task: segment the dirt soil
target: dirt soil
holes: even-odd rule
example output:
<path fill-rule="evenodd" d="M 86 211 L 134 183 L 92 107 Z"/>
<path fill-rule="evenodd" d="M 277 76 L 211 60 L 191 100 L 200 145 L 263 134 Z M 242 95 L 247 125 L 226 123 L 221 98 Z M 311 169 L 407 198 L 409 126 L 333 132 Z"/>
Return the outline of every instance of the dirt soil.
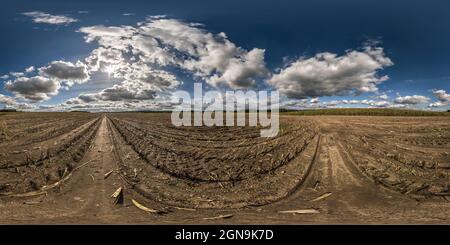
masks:
<path fill-rule="evenodd" d="M 25 125 L 22 129 L 9 126 L 21 118 L 0 118 L 4 132 L 0 144 L 0 224 L 252 224 L 443 224 L 450 224 L 450 119 L 443 117 L 302 116 L 281 116 L 281 132 L 276 138 L 266 139 L 259 137 L 259 127 L 175 127 L 170 124 L 170 114 L 113 113 L 75 116 L 69 120 L 53 118 L 53 126 L 41 125 L 41 129 L 29 133 L 28 138 L 19 135 L 32 125 Z M 120 187 L 122 191 L 117 198 L 111 197 Z"/>

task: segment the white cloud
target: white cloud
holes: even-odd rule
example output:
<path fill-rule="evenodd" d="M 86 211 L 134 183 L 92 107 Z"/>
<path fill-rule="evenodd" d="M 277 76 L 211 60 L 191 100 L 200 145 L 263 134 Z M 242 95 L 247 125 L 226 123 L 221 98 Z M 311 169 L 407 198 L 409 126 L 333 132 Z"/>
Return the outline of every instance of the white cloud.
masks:
<path fill-rule="evenodd" d="M 92 42 L 97 41 L 99 45 L 100 45 L 106 48 L 114 48 L 119 50 L 128 51 L 131 39 L 131 38 L 136 31 L 135 27 L 127 26 L 120 26 L 122 27 L 113 26 L 109 27 L 101 25 L 96 25 L 98 26 L 83 27 L 79 29 L 79 32 L 85 33 L 86 35 L 84 38 L 86 42 Z"/>
<path fill-rule="evenodd" d="M 247 88 L 255 85 L 255 78 L 260 77 L 267 73 L 264 60 L 264 50 L 256 48 L 249 51 L 242 48 L 238 47 L 228 39 L 225 33 L 214 34 L 201 29 L 198 24 L 186 23 L 172 19 L 152 19 L 140 27 L 140 33 L 151 36 L 163 44 L 170 49 L 175 49 L 178 53 L 187 58 L 177 60 L 177 65 L 192 72 L 197 76 L 206 80 L 206 82 L 216 87 L 223 86 L 234 88 Z M 177 58 L 180 58 L 178 54 Z"/>
<path fill-rule="evenodd" d="M 391 106 L 391 103 L 388 101 L 383 100 L 379 101 L 367 100 L 363 100 L 359 102 L 362 104 L 363 104 L 373 107 L 387 107 Z"/>
<path fill-rule="evenodd" d="M 446 104 L 440 101 L 436 101 L 438 102 L 431 103 L 427 106 L 431 108 L 432 108 L 445 106 Z"/>
<path fill-rule="evenodd" d="M 58 89 L 59 91 L 60 86 L 59 82 L 42 76 L 35 76 L 30 78 L 26 77 L 20 77 L 14 80 L 6 82 L 5 89 L 13 93 L 20 98 L 26 99 L 31 101 L 36 102 L 49 99 L 51 95 L 52 96 L 58 94 Z"/>
<path fill-rule="evenodd" d="M 72 86 L 74 82 L 81 83 L 85 82 L 89 79 L 89 75 L 87 70 L 87 66 L 83 63 L 79 61 L 75 63 L 68 62 L 64 61 L 53 61 L 48 66 L 39 68 L 40 74 L 52 78 L 57 79 L 55 80 L 65 81 L 68 86 Z"/>
<path fill-rule="evenodd" d="M 135 101 L 154 100 L 160 93 L 164 93 L 169 88 L 173 88 L 178 85 L 178 81 L 174 76 L 169 73 L 166 73 L 162 71 L 157 71 L 151 72 L 151 69 L 141 72 L 137 69 L 126 73 L 123 77 L 125 79 L 121 84 L 117 84 L 109 88 L 104 89 L 98 93 L 82 94 L 76 98 L 68 101 L 71 104 L 77 104 L 104 101 Z M 129 68 L 133 70 L 133 66 Z"/>
<path fill-rule="evenodd" d="M 75 83 L 87 82 L 98 72 L 107 74 L 117 84 L 97 92 L 82 93 L 51 109 L 60 110 L 71 108 L 97 109 L 101 108 L 111 110 L 115 107 L 132 108 L 141 108 L 158 105 L 168 108 L 172 105 L 162 98 L 182 84 L 175 75 L 174 70 L 190 75 L 207 83 L 215 88 L 230 88 L 234 89 L 249 88 L 255 85 L 258 79 L 267 77 L 268 73 L 264 60 L 265 50 L 257 48 L 244 49 L 233 43 L 225 33 L 212 33 L 205 30 L 203 25 L 196 23 L 189 23 L 173 19 L 168 19 L 164 16 L 154 16 L 134 26 L 106 26 L 100 25 L 79 28 L 79 32 L 83 33 L 85 41 L 90 43 L 94 42 L 98 45 L 84 60 L 75 62 L 63 61 L 54 61 L 43 67 L 37 69 L 39 76 L 25 78 L 26 73 L 15 74 L 17 78 L 7 82 L 5 88 L 15 94 L 17 98 L 35 102 L 45 100 L 57 94 L 59 89 L 68 88 Z M 317 97 L 367 92 L 377 92 L 377 85 L 386 80 L 388 76 L 379 76 L 378 71 L 393 64 L 385 55 L 382 48 L 366 47 L 360 51 L 349 51 L 341 56 L 330 53 L 321 53 L 311 58 L 302 58 L 294 61 L 267 80 L 268 84 L 296 100 L 291 103 L 308 107 L 324 107 L 345 104 L 363 104 L 375 107 L 393 106 L 384 93 L 374 98 L 382 100 L 340 100 L 321 102 Z M 309 102 L 301 98 L 313 97 Z M 29 72 L 35 71 L 34 67 L 28 67 Z"/>
<path fill-rule="evenodd" d="M 32 104 L 21 102 L 16 101 L 14 98 L 0 94 L 0 104 L 4 104 L 4 108 L 10 109 L 23 110 L 28 110 L 36 108 L 36 106 Z"/>
<path fill-rule="evenodd" d="M 186 23 L 178 20 L 157 18 L 151 18 L 135 27 L 129 26 L 111 27 L 101 26 L 83 27 L 79 31 L 87 34 L 85 38 L 87 42 L 97 41 L 100 46 L 105 50 L 127 53 L 131 51 L 135 59 L 161 66 L 169 66 L 181 68 L 204 80 L 211 85 L 217 87 L 245 88 L 253 86 L 256 78 L 268 73 L 264 61 L 264 50 L 255 48 L 249 51 L 238 47 L 228 39 L 224 33 L 213 34 L 199 28 L 199 24 Z M 95 60 L 95 55 L 89 60 Z"/>
<path fill-rule="evenodd" d="M 317 98 L 313 98 L 308 101 L 308 99 L 289 99 L 283 102 L 283 106 L 291 107 L 304 108 L 336 108 L 337 106 L 344 105 L 343 107 L 346 107 L 346 105 L 361 105 L 365 107 L 370 107 L 385 108 L 394 106 L 390 101 L 384 100 L 366 100 L 368 99 L 360 100 L 345 100 L 347 99 L 327 101 L 322 102 Z"/>
<path fill-rule="evenodd" d="M 379 99 L 387 100 L 388 99 L 388 95 L 384 94 L 377 97 Z"/>
<path fill-rule="evenodd" d="M 137 84 L 123 84 L 119 85 L 114 85 L 113 87 L 105 89 L 97 95 L 104 101 L 117 101 L 138 100 L 150 100 L 155 98 L 156 94 L 155 90 L 149 89 L 144 89 L 140 86 L 134 86 Z"/>
<path fill-rule="evenodd" d="M 315 97 L 317 98 L 312 98 L 310 101 L 311 104 L 316 104 L 320 102 L 319 98 Z"/>
<path fill-rule="evenodd" d="M 176 76 L 169 72 L 159 69 L 155 69 L 143 62 L 138 61 L 130 64 L 118 70 L 116 76 L 124 79 L 124 83 L 132 83 L 139 84 L 143 87 L 149 86 L 154 90 L 163 91 L 177 87 L 181 82 L 177 80 Z"/>
<path fill-rule="evenodd" d="M 85 64 L 79 61 L 75 63 L 60 61 L 54 61 L 48 65 L 49 66 L 38 68 L 39 74 L 38 76 L 28 77 L 25 76 L 26 73 L 31 73 L 36 70 L 34 66 L 31 66 L 25 69 L 25 72 L 15 72 L 9 73 L 15 78 L 6 82 L 4 86 L 6 90 L 13 92 L 15 96 L 21 99 L 25 99 L 33 102 L 37 102 L 47 100 L 52 96 L 58 94 L 58 90 L 61 88 L 62 84 L 68 87 L 72 86 L 74 82 L 79 83 L 85 82 L 90 78 Z"/>
<path fill-rule="evenodd" d="M 383 94 L 374 95 L 376 96 L 371 96 L 371 98 L 384 100 L 388 100 L 389 98 L 389 96 L 385 93 L 381 93 Z"/>
<path fill-rule="evenodd" d="M 267 83 L 277 89 L 282 93 L 292 98 L 303 98 L 308 97 L 342 95 L 350 93 L 376 92 L 378 84 L 388 79 L 388 76 L 378 76 L 377 72 L 385 67 L 393 65 L 392 61 L 385 55 L 382 48 L 376 47 L 366 47 L 361 51 L 348 51 L 345 55 L 341 56 L 327 52 L 318 54 L 311 58 L 301 58 L 296 61 L 291 63 L 285 68 L 267 80 Z"/>
<path fill-rule="evenodd" d="M 326 102 L 323 104 L 330 105 L 344 105 L 351 104 L 356 105 L 354 104 L 366 105 L 370 107 L 378 107 L 383 108 L 392 106 L 392 103 L 386 100 L 369 100 L 366 99 L 362 100 L 335 100 L 330 102 Z"/>
<path fill-rule="evenodd" d="M 216 87 L 223 85 L 235 89 L 246 88 L 253 87 L 256 82 L 255 78 L 259 77 L 263 77 L 267 72 L 264 61 L 264 50 L 255 48 L 245 54 L 240 58 L 234 58 L 230 60 L 228 65 L 221 73 L 217 73 L 208 78 L 206 78 L 208 83 Z"/>
<path fill-rule="evenodd" d="M 427 103 L 430 99 L 427 97 L 419 95 L 414 95 L 410 96 L 399 96 L 393 101 L 397 104 L 409 105 L 413 105 Z"/>
<path fill-rule="evenodd" d="M 163 95 L 159 94 L 154 98 L 150 100 L 113 100 L 115 101 L 107 100 L 92 100 L 88 103 L 80 99 L 81 95 L 77 98 L 70 99 L 65 102 L 54 107 L 53 110 L 77 110 L 100 111 L 112 111 L 135 110 L 168 110 L 173 109 L 175 104 L 170 96 L 171 95 Z M 92 95 L 86 95 L 89 97 L 95 97 L 99 94 Z"/>
<path fill-rule="evenodd" d="M 445 106 L 450 103 L 450 94 L 449 94 L 444 90 L 440 89 L 442 90 L 434 90 L 433 93 L 434 97 L 439 100 L 435 102 L 429 104 L 428 107 L 432 108 L 441 107 Z"/>
<path fill-rule="evenodd" d="M 25 75 L 25 73 L 23 72 L 10 72 L 10 75 L 14 77 L 20 77 Z"/>
<path fill-rule="evenodd" d="M 21 77 L 25 76 L 25 74 L 33 72 L 35 69 L 35 67 L 34 66 L 30 66 L 26 68 L 25 69 L 23 72 L 9 72 L 9 74 L 6 74 L 0 77 L 1 79 L 5 79 L 5 80 L 9 78 L 10 77 Z"/>
<path fill-rule="evenodd" d="M 247 51 L 235 45 L 222 32 L 216 35 L 199 28 L 199 24 L 185 23 L 177 20 L 167 19 L 163 16 L 149 18 L 146 22 L 139 23 L 137 27 L 129 26 L 95 26 L 79 28 L 79 32 L 86 33 L 85 42 L 97 42 L 99 47 L 93 50 L 84 62 L 88 74 L 100 71 L 107 73 L 110 77 L 118 79 L 122 82 L 97 93 L 81 94 L 77 97 L 67 100 L 64 104 L 82 106 L 89 104 L 98 104 L 126 102 L 132 103 L 155 100 L 175 88 L 181 83 L 176 76 L 164 68 L 180 68 L 204 80 L 214 86 L 223 86 L 235 88 L 249 87 L 255 85 L 255 77 L 262 76 L 267 72 L 264 62 L 264 50 L 254 49 Z M 66 79 L 70 76 L 63 71 L 67 69 L 50 69 L 56 62 L 49 66 L 39 70 L 41 75 L 57 79 Z M 76 74 L 85 74 L 85 72 L 77 72 Z"/>
<path fill-rule="evenodd" d="M 392 104 L 388 107 L 391 108 L 405 108 L 408 106 L 405 104 Z"/>
<path fill-rule="evenodd" d="M 88 70 L 90 73 L 98 71 L 106 72 L 111 73 L 119 69 L 123 65 L 121 64 L 126 64 L 124 59 L 120 50 L 112 48 L 99 47 L 91 52 L 90 56 L 85 59 L 85 63 L 87 64 Z"/>
<path fill-rule="evenodd" d="M 11 105 L 16 105 L 17 103 L 15 99 L 11 97 L 1 94 L 0 95 L 0 104 Z"/>
<path fill-rule="evenodd" d="M 21 13 L 24 15 L 30 17 L 32 17 L 34 23 L 41 23 L 58 25 L 67 24 L 68 24 L 79 21 L 77 19 L 62 15 L 52 15 L 44 12 L 38 11 L 31 11 L 33 12 L 29 12 Z"/>
<path fill-rule="evenodd" d="M 433 90 L 433 95 L 441 102 L 447 103 L 450 102 L 450 94 L 446 93 L 446 91 L 444 90 L 435 90 L 434 92 Z"/>
<path fill-rule="evenodd" d="M 34 71 L 35 69 L 35 67 L 33 66 L 31 66 L 25 69 L 26 74 L 27 73 L 30 73 Z"/>
<path fill-rule="evenodd" d="M 167 15 L 153 15 L 148 18 L 152 19 L 164 19 L 168 17 Z"/>

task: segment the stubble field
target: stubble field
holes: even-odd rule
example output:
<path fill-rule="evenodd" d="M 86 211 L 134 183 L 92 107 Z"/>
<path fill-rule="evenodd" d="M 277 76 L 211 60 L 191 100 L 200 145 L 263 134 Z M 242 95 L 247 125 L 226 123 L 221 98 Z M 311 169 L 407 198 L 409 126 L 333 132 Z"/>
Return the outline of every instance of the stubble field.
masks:
<path fill-rule="evenodd" d="M 8 113 L 0 116 L 0 223 L 146 223 L 155 224 L 178 223 L 255 223 L 259 224 L 336 223 L 450 223 L 450 117 L 324 116 L 306 116 L 282 114 L 280 118 L 280 132 L 276 138 L 261 138 L 259 127 L 176 127 L 171 124 L 170 113 Z"/>

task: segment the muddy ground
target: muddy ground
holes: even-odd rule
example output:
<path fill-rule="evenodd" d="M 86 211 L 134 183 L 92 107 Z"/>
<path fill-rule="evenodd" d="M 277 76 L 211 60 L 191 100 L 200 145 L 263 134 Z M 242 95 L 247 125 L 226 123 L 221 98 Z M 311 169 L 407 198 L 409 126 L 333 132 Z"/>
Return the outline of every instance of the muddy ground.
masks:
<path fill-rule="evenodd" d="M 52 127 L 35 121 L 36 130 L 30 130 L 31 125 L 13 126 L 25 116 L 0 117 L 1 148 L 0 177 L 0 223 L 7 224 L 27 223 L 136 224 L 337 224 L 348 223 L 407 224 L 450 223 L 450 117 L 374 117 L 352 116 L 281 116 L 281 131 L 276 139 L 260 139 L 258 128 L 245 127 L 219 128 L 175 127 L 170 124 L 170 114 L 113 114 L 76 115 L 69 119 L 52 116 Z M 118 188 L 122 188 L 123 199 L 110 197 Z"/>

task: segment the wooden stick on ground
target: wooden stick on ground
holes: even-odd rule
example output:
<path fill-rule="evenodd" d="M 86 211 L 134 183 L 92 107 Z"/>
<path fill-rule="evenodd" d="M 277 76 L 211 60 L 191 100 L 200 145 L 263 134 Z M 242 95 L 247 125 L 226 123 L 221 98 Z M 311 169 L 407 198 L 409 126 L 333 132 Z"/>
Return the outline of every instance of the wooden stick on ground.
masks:
<path fill-rule="evenodd" d="M 123 189 L 124 188 L 120 187 L 110 196 L 115 199 L 114 200 L 113 204 L 115 205 L 118 204 L 123 204 L 124 200 L 123 193 Z"/>
<path fill-rule="evenodd" d="M 163 211 L 159 210 L 157 210 L 146 207 L 138 202 L 136 200 L 132 199 L 132 203 L 138 208 L 144 211 L 149 213 L 160 214 L 164 213 Z"/>
<path fill-rule="evenodd" d="M 316 214 L 321 213 L 317 210 L 313 209 L 302 209 L 300 210 L 291 210 L 279 211 L 279 213 L 286 214 Z"/>
<path fill-rule="evenodd" d="M 233 217 L 233 215 L 231 214 L 225 214 L 227 215 L 222 215 L 214 217 L 208 217 L 202 219 L 204 220 L 211 220 L 224 219 L 228 219 Z"/>
<path fill-rule="evenodd" d="M 332 195 L 332 193 L 330 192 L 326 192 L 328 193 L 325 193 L 318 197 L 311 200 L 311 202 L 315 202 L 326 198 Z"/>
<path fill-rule="evenodd" d="M 113 170 L 112 170 L 108 172 L 104 175 L 104 179 L 106 179 L 115 171 Z"/>

